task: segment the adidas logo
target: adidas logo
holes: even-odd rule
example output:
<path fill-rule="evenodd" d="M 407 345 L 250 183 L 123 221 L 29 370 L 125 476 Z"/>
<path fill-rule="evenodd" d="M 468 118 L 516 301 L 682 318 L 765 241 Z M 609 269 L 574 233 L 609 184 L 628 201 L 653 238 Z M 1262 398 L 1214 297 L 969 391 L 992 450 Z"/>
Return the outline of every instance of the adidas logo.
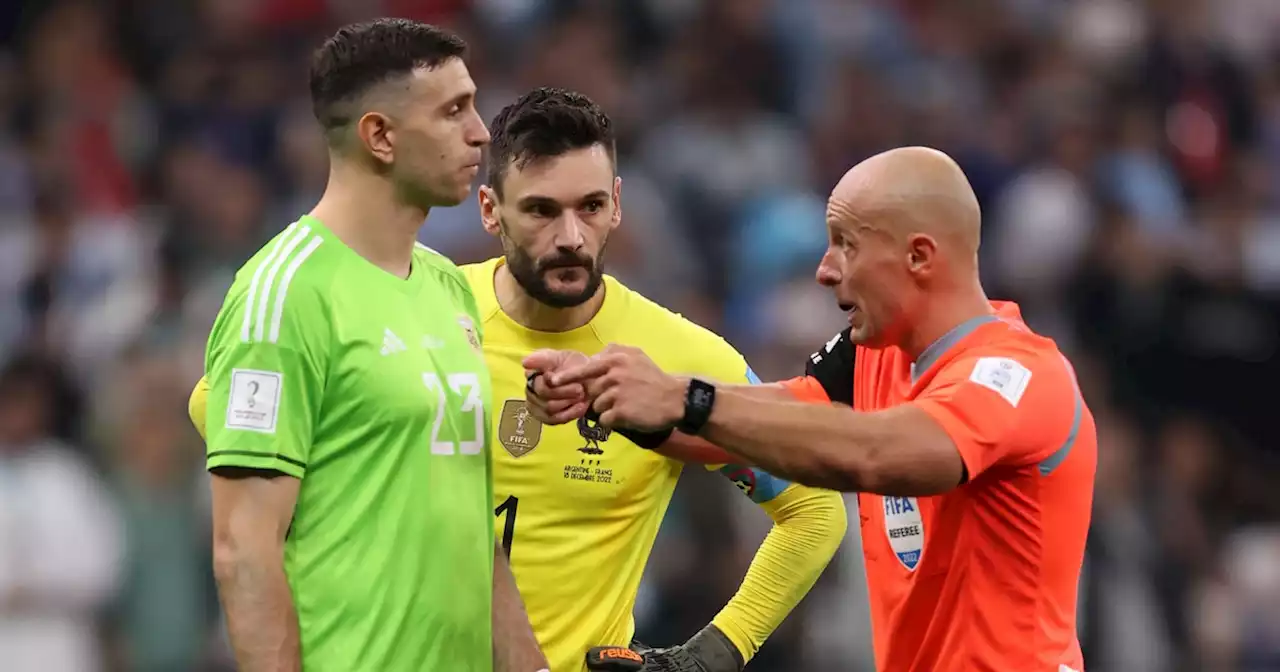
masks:
<path fill-rule="evenodd" d="M 395 353 L 405 351 L 406 347 L 403 341 L 388 328 L 384 329 L 384 336 L 381 351 L 381 355 L 386 356 Z"/>

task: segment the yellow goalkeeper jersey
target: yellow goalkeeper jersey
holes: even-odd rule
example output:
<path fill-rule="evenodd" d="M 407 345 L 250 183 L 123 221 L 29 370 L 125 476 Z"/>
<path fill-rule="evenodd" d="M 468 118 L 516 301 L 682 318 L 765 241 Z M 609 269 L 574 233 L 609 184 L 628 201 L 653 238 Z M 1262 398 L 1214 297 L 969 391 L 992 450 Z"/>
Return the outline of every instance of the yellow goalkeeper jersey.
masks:
<path fill-rule="evenodd" d="M 727 383 L 758 383 L 743 356 L 722 338 L 634 292 L 610 276 L 604 278 L 606 296 L 599 311 L 587 325 L 569 332 L 535 332 L 515 322 L 499 308 L 493 278 L 503 259 L 463 266 L 476 300 L 485 336 L 483 345 L 493 382 L 493 446 L 496 534 L 501 538 L 536 635 L 555 672 L 583 671 L 585 650 L 594 645 L 628 645 L 634 633 L 633 609 L 641 577 L 684 464 L 640 448 L 610 430 L 584 424 L 544 426 L 526 411 L 524 357 L 540 348 L 574 350 L 593 356 L 611 342 L 640 347 L 667 372 L 704 377 Z M 713 464 L 758 504 L 772 502 L 785 490 L 795 491 L 796 508 L 816 512 L 817 548 L 808 548 L 803 538 L 791 546 L 813 570 L 800 570 L 788 595 L 758 599 L 759 616 L 776 626 L 826 565 L 845 529 L 843 505 L 834 493 L 795 486 L 753 469 Z M 748 659 L 758 644 L 750 623 L 740 628 L 724 627 Z"/>

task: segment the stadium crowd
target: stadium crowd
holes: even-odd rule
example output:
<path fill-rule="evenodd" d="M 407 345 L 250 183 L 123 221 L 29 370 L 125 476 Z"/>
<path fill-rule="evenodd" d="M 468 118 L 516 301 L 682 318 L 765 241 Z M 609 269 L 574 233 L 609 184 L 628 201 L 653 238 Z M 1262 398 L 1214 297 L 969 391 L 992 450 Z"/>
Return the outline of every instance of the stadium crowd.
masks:
<path fill-rule="evenodd" d="M 619 124 L 624 223 L 609 244 L 606 269 L 636 289 L 727 336 L 765 380 L 789 376 L 846 321 L 812 273 L 825 245 L 824 196 L 847 167 L 885 148 L 915 143 L 941 148 L 959 159 L 983 203 L 983 279 L 996 297 L 1020 301 L 1029 323 L 1069 349 L 1099 424 L 1100 460 L 1080 625 L 1090 671 L 1280 671 L 1280 455 L 1272 429 L 1280 344 L 1280 4 L 1267 0 L 581 0 L 74 0 L 6 3 L 0 10 L 0 604 L 0 669 L 8 651 L 38 651 L 48 672 L 229 670 L 209 564 L 207 490 L 201 443 L 186 417 L 186 396 L 202 372 L 204 340 L 235 269 L 272 234 L 312 206 L 327 177 L 325 149 L 306 103 L 306 58 L 318 39 L 339 24 L 376 15 L 400 15 L 447 25 L 466 36 L 484 118 L 528 88 L 548 84 L 582 91 L 600 102 Z M 668 514 L 637 610 L 641 641 L 674 644 L 695 632 L 734 589 L 769 522 L 719 478 L 690 469 Z M 856 526 L 819 585 L 751 663 L 753 671 L 870 670 L 870 639 Z M 431 213 L 420 240 L 462 264 L 499 253 L 472 203 Z"/>

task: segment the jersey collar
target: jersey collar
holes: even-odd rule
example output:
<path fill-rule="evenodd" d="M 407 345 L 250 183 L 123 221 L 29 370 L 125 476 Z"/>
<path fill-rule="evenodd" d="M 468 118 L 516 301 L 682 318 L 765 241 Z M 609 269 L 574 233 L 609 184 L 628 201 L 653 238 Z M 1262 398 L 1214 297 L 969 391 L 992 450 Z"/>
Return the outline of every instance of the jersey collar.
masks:
<path fill-rule="evenodd" d="M 498 257 L 485 262 L 481 283 L 484 299 L 478 301 L 483 319 L 495 318 L 505 321 L 515 330 L 543 340 L 559 340 L 574 341 L 587 333 L 604 344 L 611 340 L 608 335 L 620 321 L 627 298 L 627 290 L 617 279 L 606 273 L 601 279 L 605 290 L 605 297 L 595 316 L 584 325 L 568 332 L 544 332 L 532 330 L 518 323 L 503 311 L 496 297 L 495 275 L 500 267 L 506 263 L 505 257 Z"/>
<path fill-rule="evenodd" d="M 919 375 L 926 371 L 934 364 L 949 350 L 966 337 L 982 326 L 1000 320 L 997 316 L 988 314 L 975 317 L 965 321 L 958 325 L 928 346 L 910 367 L 911 378 L 913 385 L 917 380 Z"/>

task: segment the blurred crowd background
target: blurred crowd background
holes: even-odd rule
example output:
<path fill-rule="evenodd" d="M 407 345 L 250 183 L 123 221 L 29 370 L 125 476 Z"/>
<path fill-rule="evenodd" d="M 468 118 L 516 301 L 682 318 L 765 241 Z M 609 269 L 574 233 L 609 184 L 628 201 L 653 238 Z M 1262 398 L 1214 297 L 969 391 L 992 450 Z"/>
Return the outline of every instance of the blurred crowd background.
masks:
<path fill-rule="evenodd" d="M 340 23 L 382 15 L 408 16 L 453 27 L 472 43 L 470 63 L 486 119 L 528 87 L 555 84 L 590 94 L 611 113 L 620 130 L 625 221 L 608 246 L 608 269 L 627 283 L 727 336 L 766 379 L 797 374 L 805 356 L 841 328 L 844 317 L 811 278 L 825 244 L 823 200 L 844 170 L 880 149 L 927 143 L 959 159 L 984 205 L 984 275 L 992 296 L 1020 300 L 1032 326 L 1057 338 L 1078 366 L 1102 436 L 1096 503 L 1082 598 L 1082 634 L 1091 672 L 1280 671 L 1280 454 L 1275 436 L 1280 335 L 1280 3 L 1273 0 L 443 0 L 6 0 L 0 7 L 0 657 L 5 672 L 200 672 L 230 669 L 209 567 L 207 492 L 202 446 L 186 417 L 184 400 L 202 370 L 204 339 L 236 268 L 268 237 L 312 206 L 327 178 L 326 156 L 306 99 L 307 55 Z M 699 629 L 734 590 L 769 520 L 717 476 L 690 469 L 666 522 L 637 607 L 641 638 L 651 644 L 675 644 Z M 750 665 L 758 671 L 871 671 L 865 585 L 855 524 L 848 542 L 814 591 Z M 471 204 L 431 213 L 421 240 L 465 263 L 498 253 Z"/>

